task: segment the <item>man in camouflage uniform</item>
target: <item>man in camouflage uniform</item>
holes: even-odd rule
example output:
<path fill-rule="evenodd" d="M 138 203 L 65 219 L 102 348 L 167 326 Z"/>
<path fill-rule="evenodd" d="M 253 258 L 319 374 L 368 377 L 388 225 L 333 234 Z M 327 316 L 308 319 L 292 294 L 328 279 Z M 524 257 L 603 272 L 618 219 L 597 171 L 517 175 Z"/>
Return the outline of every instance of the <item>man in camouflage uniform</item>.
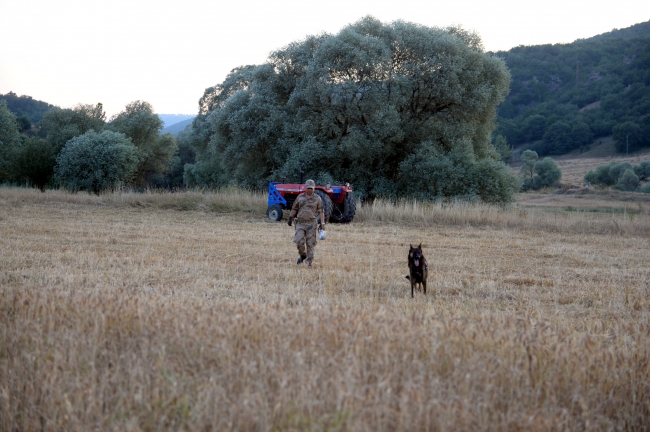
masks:
<path fill-rule="evenodd" d="M 308 268 L 312 265 L 315 245 L 316 247 L 318 229 L 317 218 L 320 214 L 321 226 L 324 230 L 325 222 L 322 199 L 314 193 L 315 189 L 315 182 L 312 180 L 307 180 L 305 184 L 306 188 L 305 192 L 299 195 L 294 202 L 287 225 L 291 226 L 295 217 L 297 219 L 295 235 L 293 239 L 297 246 L 300 256 L 297 261 L 297 265 L 306 261 Z"/>

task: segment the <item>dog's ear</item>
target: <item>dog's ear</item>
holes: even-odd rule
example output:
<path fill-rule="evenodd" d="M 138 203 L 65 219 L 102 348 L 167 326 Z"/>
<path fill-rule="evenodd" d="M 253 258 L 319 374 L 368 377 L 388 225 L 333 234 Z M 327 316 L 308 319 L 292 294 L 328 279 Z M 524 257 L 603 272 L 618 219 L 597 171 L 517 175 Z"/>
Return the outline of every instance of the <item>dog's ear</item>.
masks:
<path fill-rule="evenodd" d="M 413 247 L 411 243 L 410 245 L 410 249 L 413 249 Z"/>
<path fill-rule="evenodd" d="M 422 243 L 420 243 L 418 247 L 418 249 L 420 249 L 421 251 L 422 247 Z"/>

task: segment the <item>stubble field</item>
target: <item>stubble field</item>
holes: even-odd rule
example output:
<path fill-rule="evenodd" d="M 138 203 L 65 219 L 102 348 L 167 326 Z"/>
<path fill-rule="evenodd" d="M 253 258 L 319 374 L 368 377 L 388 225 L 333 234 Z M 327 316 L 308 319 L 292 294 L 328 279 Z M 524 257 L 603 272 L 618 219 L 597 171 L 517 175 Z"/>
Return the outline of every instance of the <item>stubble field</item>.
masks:
<path fill-rule="evenodd" d="M 265 197 L 231 190 L 220 194 L 109 194 L 98 197 L 0 188 L 0 430 L 647 430 L 650 423 L 650 278 L 649 259 L 650 217 L 646 211 L 635 214 L 565 213 L 457 204 L 431 206 L 383 203 L 362 207 L 351 225 L 328 225 L 328 240 L 319 242 L 313 269 L 297 266 L 291 227 L 264 219 Z M 428 292 L 411 299 L 405 259 L 409 244 L 421 243 L 430 266 Z"/>

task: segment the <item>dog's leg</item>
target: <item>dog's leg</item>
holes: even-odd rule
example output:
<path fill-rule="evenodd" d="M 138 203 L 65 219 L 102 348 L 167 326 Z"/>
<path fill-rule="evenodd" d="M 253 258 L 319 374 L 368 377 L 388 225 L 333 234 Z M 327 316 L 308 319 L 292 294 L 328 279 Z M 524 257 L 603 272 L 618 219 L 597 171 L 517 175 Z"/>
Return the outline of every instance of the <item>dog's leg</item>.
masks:
<path fill-rule="evenodd" d="M 411 279 L 411 290 L 412 298 L 414 298 L 414 285 L 415 285 L 412 277 Z"/>
<path fill-rule="evenodd" d="M 426 296 L 426 283 L 428 275 L 428 269 L 425 265 L 425 267 L 423 271 L 423 283 L 424 293 Z"/>

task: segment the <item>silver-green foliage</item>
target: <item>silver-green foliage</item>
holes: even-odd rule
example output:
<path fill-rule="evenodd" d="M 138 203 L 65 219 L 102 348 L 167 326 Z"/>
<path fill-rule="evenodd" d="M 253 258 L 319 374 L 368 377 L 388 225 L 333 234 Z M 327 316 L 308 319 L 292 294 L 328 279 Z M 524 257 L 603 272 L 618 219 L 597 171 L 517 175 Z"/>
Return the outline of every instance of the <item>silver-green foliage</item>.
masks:
<path fill-rule="evenodd" d="M 135 101 L 126 105 L 125 109 L 113 117 L 106 128 L 121 133 L 130 138 L 133 144 L 137 148 L 139 161 L 133 180 L 136 185 L 143 185 L 152 174 L 164 172 L 167 168 L 178 148 L 175 137 L 170 134 L 159 134 L 163 128 L 163 121 L 155 114 L 152 105 L 145 101 Z"/>
<path fill-rule="evenodd" d="M 555 161 L 549 157 L 546 157 L 535 164 L 535 171 L 536 175 L 533 179 L 533 188 L 538 189 L 545 187 L 551 187 L 561 180 L 562 174 L 561 170 Z"/>
<path fill-rule="evenodd" d="M 96 106 L 84 104 L 79 104 L 71 109 L 64 109 L 56 107 L 46 112 L 43 117 L 42 123 L 42 127 L 47 136 L 47 140 L 56 151 L 60 151 L 70 139 L 83 134 L 91 130 L 98 132 L 104 128 L 105 124 L 106 116 L 103 110 L 103 105 L 99 102 Z"/>
<path fill-rule="evenodd" d="M 523 163 L 520 172 L 522 179 L 521 189 L 525 191 L 531 189 L 539 189 L 545 187 L 551 187 L 560 180 L 562 175 L 561 170 L 554 160 L 548 157 L 540 161 L 536 152 L 531 150 L 527 150 L 522 153 L 520 158 Z"/>
<path fill-rule="evenodd" d="M 648 184 L 642 185 L 642 183 L 650 179 L 650 161 L 644 161 L 633 167 L 629 162 L 613 163 L 605 165 L 599 166 L 594 170 L 590 170 L 584 177 L 587 182 L 603 186 L 613 186 L 617 189 L 627 191 L 635 191 L 638 187 L 640 192 L 648 192 Z"/>
<path fill-rule="evenodd" d="M 512 154 L 513 154 L 512 150 L 508 144 L 506 138 L 502 135 L 496 135 L 493 141 L 493 145 L 495 149 L 503 162 L 508 163 L 512 160 Z"/>
<path fill-rule="evenodd" d="M 645 181 L 649 179 L 650 179 L 650 161 L 643 161 L 638 165 L 633 168 L 635 173 L 639 178 L 641 181 Z"/>
<path fill-rule="evenodd" d="M 485 53 L 477 35 L 457 27 L 433 28 L 400 21 L 384 24 L 370 16 L 333 35 L 323 34 L 293 43 L 271 54 L 266 64 L 234 69 L 223 83 L 206 90 L 200 102 L 200 112 L 193 124 L 194 144 L 203 163 L 219 162 L 215 169 L 230 173 L 226 180 L 246 187 L 263 188 L 268 181 L 283 177 L 296 182 L 301 166 L 308 176 L 330 178 L 337 182 L 348 181 L 366 195 L 414 195 L 441 196 L 474 195 L 508 201 L 516 181 L 490 142 L 496 107 L 508 92 L 510 76 L 502 60 Z M 489 171 L 488 179 L 467 185 L 461 180 L 440 189 L 438 180 L 423 178 L 418 181 L 419 189 L 402 189 L 418 156 L 430 161 L 439 157 L 442 165 L 454 160 L 460 164 L 453 169 L 469 172 L 460 177 L 470 178 L 474 166 L 480 172 Z M 487 190 L 498 183 L 506 189 L 495 194 Z"/>
<path fill-rule="evenodd" d="M 486 202 L 508 202 L 520 186 L 518 182 L 513 182 L 511 173 L 501 169 L 502 163 L 491 158 L 477 159 L 468 159 L 467 154 L 460 149 L 453 149 L 449 152 L 445 152 L 433 146 L 425 146 L 417 152 L 409 156 L 399 165 L 403 174 L 396 186 L 398 190 L 392 191 L 382 191 L 382 195 L 396 195 L 399 190 L 406 195 L 421 199 L 442 198 L 453 196 L 464 199 L 472 200 L 479 199 Z"/>
<path fill-rule="evenodd" d="M 639 177 L 634 173 L 633 169 L 628 168 L 621 174 L 617 183 L 615 186 L 617 189 L 625 191 L 634 191 L 640 183 Z"/>
<path fill-rule="evenodd" d="M 56 159 L 57 163 L 55 170 L 55 181 L 64 188 L 73 191 L 81 190 L 98 193 L 104 190 L 115 188 L 131 180 L 139 162 L 137 149 L 125 135 L 111 131 L 104 131 L 100 133 L 89 131 L 68 141 Z"/>
<path fill-rule="evenodd" d="M 530 150 L 526 150 L 521 154 L 520 159 L 523 164 L 520 170 L 520 175 L 523 179 L 522 186 L 523 190 L 527 190 L 533 188 L 533 181 L 535 170 L 535 165 L 538 160 L 538 156 L 537 152 Z"/>
<path fill-rule="evenodd" d="M 640 188 L 639 189 L 640 192 L 645 193 L 650 193 L 650 183 L 646 183 Z"/>

